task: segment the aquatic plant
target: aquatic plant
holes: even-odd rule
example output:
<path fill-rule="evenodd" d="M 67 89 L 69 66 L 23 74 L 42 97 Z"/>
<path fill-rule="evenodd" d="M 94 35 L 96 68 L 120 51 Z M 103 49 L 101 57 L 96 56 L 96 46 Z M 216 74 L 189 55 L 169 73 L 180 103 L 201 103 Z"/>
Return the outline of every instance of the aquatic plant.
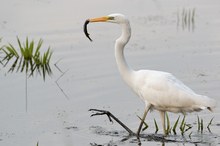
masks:
<path fill-rule="evenodd" d="M 166 127 L 165 132 L 166 130 L 166 134 L 167 136 L 170 132 L 171 133 L 172 126 L 171 128 L 170 123 L 170 122 L 167 112 L 166 112 L 165 116 L 166 114 Z"/>
<path fill-rule="evenodd" d="M 26 41 L 22 44 L 19 38 L 17 36 L 18 49 L 15 48 L 12 44 L 4 45 L 4 46 L 0 48 L 1 59 L 0 62 L 3 66 L 3 67 L 10 66 L 8 72 L 25 72 L 26 82 L 25 81 L 26 90 L 25 88 L 26 94 L 25 93 L 26 99 L 26 112 L 27 110 L 27 78 L 37 73 L 41 75 L 42 75 L 43 79 L 44 81 L 46 76 L 47 75 L 51 76 L 52 72 L 50 65 L 50 61 L 52 54 L 50 47 L 47 50 L 47 51 L 42 54 L 41 54 L 40 50 L 44 41 L 41 38 L 38 42 L 36 46 L 34 40 L 30 41 L 28 40 L 30 39 L 26 38 Z"/>
<path fill-rule="evenodd" d="M 142 131 L 144 131 L 149 127 L 147 123 L 144 121 L 144 126 L 146 127 L 142 128 Z M 143 120 L 140 116 L 136 116 L 142 121 Z"/>
<path fill-rule="evenodd" d="M 210 128 L 210 124 L 211 125 L 214 118 L 214 116 L 210 121 L 207 126 L 208 131 L 211 132 Z"/>
<path fill-rule="evenodd" d="M 176 134 L 176 128 L 178 124 L 180 116 L 179 116 L 175 123 L 173 127 L 173 132 L 175 136 Z"/>
<path fill-rule="evenodd" d="M 181 134 L 183 135 L 185 131 L 185 125 L 186 127 L 185 118 L 185 114 L 184 116 L 181 123 L 180 128 Z"/>
<path fill-rule="evenodd" d="M 159 129 L 157 123 L 155 119 L 154 118 L 154 123 L 156 131 L 155 129 L 155 133 L 157 133 Z"/>
<path fill-rule="evenodd" d="M 13 71 L 20 72 L 24 72 L 29 76 L 33 76 L 35 72 L 40 74 L 43 78 L 44 81 L 46 76 L 47 75 L 51 75 L 52 73 L 50 66 L 50 61 L 52 54 L 50 47 L 49 47 L 45 53 L 41 54 L 40 49 L 43 43 L 43 41 L 41 38 L 38 42 L 36 48 L 35 46 L 35 42 L 32 40 L 30 43 L 27 37 L 26 40 L 26 42 L 22 45 L 20 40 L 17 36 L 17 40 L 19 48 L 20 49 L 15 49 L 15 48 L 12 44 L 4 45 L 1 49 L 1 50 L 4 54 L 2 59 L 0 61 L 3 65 L 5 68 L 11 60 L 12 63 L 8 71 L 9 72 L 15 72 Z M 18 51 L 16 50 L 20 50 L 20 52 Z"/>
<path fill-rule="evenodd" d="M 166 125 L 165 129 L 166 135 L 167 135 L 171 134 L 172 130 L 174 135 L 176 135 L 177 134 L 176 129 L 178 125 L 180 118 L 180 116 L 178 117 L 173 126 L 173 127 L 171 126 L 168 114 L 166 112 Z M 183 135 L 188 131 L 194 127 L 190 124 L 187 124 L 186 122 L 185 115 L 184 115 L 181 122 L 180 123 L 179 130 L 180 128 L 181 135 Z M 203 133 L 204 128 L 204 124 L 203 119 L 200 119 L 198 115 L 197 117 L 197 121 L 198 131 L 202 133 Z M 156 119 L 154 119 L 155 131 L 155 133 L 157 133 L 159 129 L 158 126 Z M 210 128 L 210 124 L 211 125 L 214 118 L 214 116 L 209 122 L 207 126 L 208 131 L 211 132 Z M 142 131 L 146 130 L 149 126 L 145 121 L 144 123 L 145 127 L 142 130 Z M 189 134 L 189 137 L 191 137 L 192 133 L 191 131 Z M 141 120 L 142 120 L 139 116 L 137 117 Z"/>
<path fill-rule="evenodd" d="M 201 134 L 203 131 L 203 119 L 201 119 Z"/>
<path fill-rule="evenodd" d="M 197 117 L 197 122 L 198 128 L 198 132 L 201 132 L 202 134 L 203 130 L 203 119 L 200 119 L 198 115 Z"/>
<path fill-rule="evenodd" d="M 204 128 L 203 119 L 202 118 L 200 119 L 198 115 L 197 117 L 197 124 L 198 126 L 197 131 L 203 133 Z M 211 119 L 208 124 L 207 127 L 208 131 L 211 132 L 210 128 L 210 124 L 211 125 L 214 118 L 215 117 L 211 118 Z"/>

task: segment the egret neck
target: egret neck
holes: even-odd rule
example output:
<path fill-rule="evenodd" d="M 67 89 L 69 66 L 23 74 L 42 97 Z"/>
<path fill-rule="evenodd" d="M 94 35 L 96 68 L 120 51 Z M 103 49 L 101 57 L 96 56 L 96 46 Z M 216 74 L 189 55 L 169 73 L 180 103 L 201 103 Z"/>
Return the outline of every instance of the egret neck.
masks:
<path fill-rule="evenodd" d="M 124 55 L 124 48 L 125 46 L 128 42 L 130 38 L 131 34 L 131 30 L 130 26 L 129 21 L 125 21 L 127 22 L 121 24 L 122 30 L 121 36 L 116 40 L 115 47 L 115 56 L 117 65 L 120 73 L 126 83 L 130 86 L 132 85 L 132 79 L 133 73 L 134 71 L 130 68 L 126 62 Z"/>

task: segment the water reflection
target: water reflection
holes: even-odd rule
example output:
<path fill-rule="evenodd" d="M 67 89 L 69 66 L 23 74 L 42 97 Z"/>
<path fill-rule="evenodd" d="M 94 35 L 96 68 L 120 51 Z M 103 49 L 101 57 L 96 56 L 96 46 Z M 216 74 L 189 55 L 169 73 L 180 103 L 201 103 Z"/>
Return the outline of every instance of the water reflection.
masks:
<path fill-rule="evenodd" d="M 180 11 L 179 9 L 177 12 L 177 29 L 179 29 L 181 27 L 183 31 L 186 30 L 193 32 L 195 28 L 195 17 L 196 9 L 194 8 L 187 8 L 189 9 L 184 8 Z"/>

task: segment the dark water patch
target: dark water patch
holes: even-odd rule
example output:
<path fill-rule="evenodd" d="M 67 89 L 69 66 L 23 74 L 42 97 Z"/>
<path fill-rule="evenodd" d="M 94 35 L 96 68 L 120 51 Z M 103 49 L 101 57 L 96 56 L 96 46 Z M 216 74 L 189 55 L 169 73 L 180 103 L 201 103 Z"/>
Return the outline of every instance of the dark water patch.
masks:
<path fill-rule="evenodd" d="M 134 144 L 134 143 L 140 146 L 148 142 L 153 142 L 160 143 L 163 145 L 170 143 L 184 144 L 203 145 L 218 145 L 220 138 L 217 134 L 206 132 L 208 133 L 201 133 L 199 132 L 193 133 L 189 136 L 190 135 L 173 135 L 165 136 L 162 134 L 157 134 L 153 133 L 147 134 L 141 134 L 139 139 L 135 136 L 129 136 L 127 132 L 125 131 L 121 131 L 115 130 L 109 131 L 99 126 L 93 126 L 89 129 L 94 133 L 101 136 L 101 135 L 113 137 L 118 137 L 118 140 L 114 141 L 111 140 L 111 141 L 101 144 L 97 144 L 96 142 L 91 143 L 90 142 L 91 146 L 108 146 L 119 145 Z"/>
<path fill-rule="evenodd" d="M 74 126 L 68 126 L 70 127 L 65 127 L 65 129 L 70 130 L 78 130 L 78 127 Z"/>
<path fill-rule="evenodd" d="M 91 143 L 89 144 L 92 146 L 118 146 L 118 144 L 117 144 L 112 141 L 108 142 L 110 143 L 103 144 Z"/>
<path fill-rule="evenodd" d="M 217 123 L 216 126 L 220 126 L 220 123 Z"/>
<path fill-rule="evenodd" d="M 174 141 L 172 142 L 185 143 L 200 144 L 208 144 L 206 145 L 215 144 L 217 141 L 218 143 L 219 137 L 219 136 L 215 134 L 209 133 L 201 133 L 197 132 L 199 133 L 195 133 L 190 136 L 190 137 L 187 135 L 171 135 L 166 138 L 167 139 Z"/>
<path fill-rule="evenodd" d="M 91 128 L 90 126 L 90 131 L 91 129 L 93 133 L 100 135 L 112 136 L 119 137 L 123 137 L 128 135 L 129 134 L 125 131 L 119 131 L 115 130 L 113 131 L 109 131 L 102 127 L 98 126 L 92 126 Z"/>
<path fill-rule="evenodd" d="M 0 23 L 0 27 L 3 29 L 5 29 L 7 24 L 7 21 L 3 21 Z"/>

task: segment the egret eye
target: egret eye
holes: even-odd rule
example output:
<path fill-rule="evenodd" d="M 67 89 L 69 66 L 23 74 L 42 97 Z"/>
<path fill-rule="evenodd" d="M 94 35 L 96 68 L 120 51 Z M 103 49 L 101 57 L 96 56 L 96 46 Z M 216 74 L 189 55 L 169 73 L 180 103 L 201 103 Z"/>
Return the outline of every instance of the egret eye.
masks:
<path fill-rule="evenodd" d="M 114 17 L 109 16 L 111 17 L 107 18 L 110 20 L 114 20 Z"/>

